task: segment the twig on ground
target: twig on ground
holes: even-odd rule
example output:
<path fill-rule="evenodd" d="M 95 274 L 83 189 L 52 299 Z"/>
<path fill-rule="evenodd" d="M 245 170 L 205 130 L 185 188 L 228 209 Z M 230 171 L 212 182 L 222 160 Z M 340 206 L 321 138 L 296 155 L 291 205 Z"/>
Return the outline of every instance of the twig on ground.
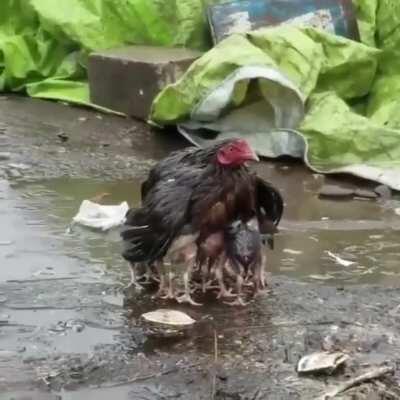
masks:
<path fill-rule="evenodd" d="M 389 373 L 393 373 L 395 369 L 391 366 L 392 367 L 382 367 L 371 370 L 363 374 L 351 379 L 344 383 L 337 386 L 337 387 L 326 393 L 322 396 L 321 400 L 327 400 L 353 387 L 365 382 L 375 379 L 379 378 Z"/>
<path fill-rule="evenodd" d="M 182 367 L 175 366 L 163 371 L 146 375 L 138 376 L 126 381 L 107 384 L 100 385 L 97 387 L 102 388 L 111 388 L 116 387 L 123 386 L 150 379 L 154 378 L 158 378 L 175 372 L 182 368 Z M 197 366 L 201 364 L 199 363 L 194 363 L 196 364 L 191 364 L 186 367 L 187 368 L 192 368 Z"/>
<path fill-rule="evenodd" d="M 216 330 L 214 330 L 214 364 L 212 380 L 212 391 L 211 400 L 215 400 L 216 392 L 216 378 L 218 358 L 218 338 Z"/>
<path fill-rule="evenodd" d="M 47 278 L 27 279 L 22 280 L 16 279 L 11 279 L 6 281 L 6 283 L 19 283 L 17 284 L 32 283 L 42 282 L 53 281 L 74 280 L 75 280 L 79 278 L 78 276 L 68 276 L 64 277 L 59 277 Z"/>

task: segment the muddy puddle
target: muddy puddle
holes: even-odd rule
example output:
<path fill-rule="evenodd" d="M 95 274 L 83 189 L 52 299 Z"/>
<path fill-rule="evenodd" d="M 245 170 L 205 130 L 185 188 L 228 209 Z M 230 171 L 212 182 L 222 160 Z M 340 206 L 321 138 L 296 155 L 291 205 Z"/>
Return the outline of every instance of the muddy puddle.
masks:
<path fill-rule="evenodd" d="M 269 270 L 272 275 L 287 275 L 298 279 L 336 285 L 340 284 L 400 282 L 400 269 L 398 265 L 400 250 L 398 235 L 400 220 L 393 211 L 400 202 L 393 200 L 389 202 L 358 200 L 339 201 L 319 199 L 316 193 L 316 178 L 309 174 L 300 179 L 297 171 L 291 180 L 287 169 L 275 167 L 272 181 L 279 187 L 285 198 L 286 208 L 280 232 L 276 238 L 274 251 L 269 253 Z M 102 271 L 124 282 L 128 277 L 126 265 L 120 258 L 120 242 L 118 229 L 103 233 L 76 226 L 66 230 L 83 199 L 95 199 L 104 204 L 117 204 L 126 200 L 132 207 L 140 203 L 139 182 L 134 179 L 114 182 L 102 182 L 94 180 L 62 178 L 13 187 L 16 204 L 12 206 L 17 209 L 21 219 L 26 213 L 25 225 L 41 230 L 41 238 L 51 237 L 62 248 L 62 252 L 69 260 L 75 259 L 86 265 L 86 275 Z M 18 243 L 7 245 L 20 232 L 16 229 L 15 235 L 11 232 L 0 232 L 0 251 L 13 266 L 14 261 L 38 252 L 36 244 L 30 248 L 29 242 L 24 244 L 24 249 L 18 248 Z M 0 272 L 0 279 L 15 279 L 19 277 L 14 267 Z M 67 262 L 55 267 L 58 273 L 73 273 Z M 28 270 L 37 277 L 54 274 L 53 270 Z M 54 250 L 50 248 L 41 254 L 44 259 L 49 258 Z M 286 175 L 285 180 L 279 179 Z"/>

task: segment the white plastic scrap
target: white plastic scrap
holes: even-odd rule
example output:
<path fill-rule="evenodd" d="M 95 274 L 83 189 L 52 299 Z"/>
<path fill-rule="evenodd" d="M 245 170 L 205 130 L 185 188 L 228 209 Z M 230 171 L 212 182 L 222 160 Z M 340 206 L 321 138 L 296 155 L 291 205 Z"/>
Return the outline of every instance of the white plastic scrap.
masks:
<path fill-rule="evenodd" d="M 146 321 L 165 325 L 178 326 L 186 326 L 194 324 L 196 321 L 186 314 L 182 312 L 177 310 L 163 309 L 158 309 L 158 310 L 142 314 L 142 316 Z"/>
<path fill-rule="evenodd" d="M 300 359 L 297 366 L 297 372 L 302 373 L 309 373 L 326 371 L 329 375 L 331 373 L 342 364 L 346 362 L 350 358 L 343 353 L 339 352 L 327 353 L 329 352 L 317 352 L 305 356 Z"/>
<path fill-rule="evenodd" d="M 396 214 L 399 215 L 400 215 L 400 208 L 396 208 L 395 211 Z"/>
<path fill-rule="evenodd" d="M 327 254 L 337 263 L 343 266 L 347 267 L 352 265 L 356 263 L 355 262 L 343 259 L 340 257 L 336 255 L 329 251 L 326 251 Z"/>
<path fill-rule="evenodd" d="M 295 255 L 299 255 L 303 253 L 302 251 L 298 250 L 291 249 L 287 248 L 286 248 L 282 251 L 285 253 Z"/>
<path fill-rule="evenodd" d="M 128 202 L 123 202 L 118 205 L 101 205 L 88 200 L 84 200 L 80 207 L 77 215 L 73 218 L 73 222 L 89 227 L 105 231 L 123 224 L 124 223 L 126 214 L 129 208 Z"/>

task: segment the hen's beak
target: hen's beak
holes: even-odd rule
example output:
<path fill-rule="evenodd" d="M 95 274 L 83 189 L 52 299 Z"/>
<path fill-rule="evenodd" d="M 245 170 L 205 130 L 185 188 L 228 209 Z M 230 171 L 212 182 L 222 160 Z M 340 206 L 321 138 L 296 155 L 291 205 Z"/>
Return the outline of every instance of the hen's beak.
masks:
<path fill-rule="evenodd" d="M 251 149 L 250 150 L 246 155 L 246 159 L 250 161 L 252 161 L 259 162 L 260 160 L 255 151 Z"/>

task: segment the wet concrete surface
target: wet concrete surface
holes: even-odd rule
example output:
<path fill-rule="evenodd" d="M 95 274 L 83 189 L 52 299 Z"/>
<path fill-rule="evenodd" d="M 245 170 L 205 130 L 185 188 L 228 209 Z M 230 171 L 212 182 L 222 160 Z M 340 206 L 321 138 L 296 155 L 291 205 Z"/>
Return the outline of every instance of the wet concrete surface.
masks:
<path fill-rule="evenodd" d="M 102 203 L 113 204 L 126 200 L 133 206 L 139 203 L 139 184 L 152 164 L 172 150 L 186 145 L 172 133 L 156 132 L 130 120 L 54 103 L 17 97 L 2 97 L 0 104 L 0 399 L 195 399 L 313 399 L 332 386 L 371 367 L 387 364 L 398 366 L 400 345 L 400 294 L 399 241 L 400 217 L 393 212 L 400 204 L 396 196 L 388 200 L 325 200 L 317 196 L 323 182 L 371 188 L 373 184 L 346 179 L 327 179 L 311 173 L 299 164 L 287 161 L 265 162 L 257 166 L 260 173 L 280 189 L 285 199 L 286 209 L 274 250 L 268 256 L 270 290 L 245 308 L 232 308 L 210 299 L 199 309 L 154 300 L 146 293 L 138 293 L 127 299 L 122 292 L 129 279 L 128 267 L 120 257 L 121 246 L 118 230 L 101 233 L 70 224 L 82 201 L 106 193 Z M 148 336 L 140 323 L 140 314 L 161 307 L 173 307 L 184 311 L 199 321 L 186 337 L 162 339 Z M 320 349 L 345 351 L 352 357 L 345 370 L 335 376 L 299 377 L 294 369 L 300 356 Z M 346 398 L 400 398 L 397 371 L 393 377 L 348 391 Z"/>

